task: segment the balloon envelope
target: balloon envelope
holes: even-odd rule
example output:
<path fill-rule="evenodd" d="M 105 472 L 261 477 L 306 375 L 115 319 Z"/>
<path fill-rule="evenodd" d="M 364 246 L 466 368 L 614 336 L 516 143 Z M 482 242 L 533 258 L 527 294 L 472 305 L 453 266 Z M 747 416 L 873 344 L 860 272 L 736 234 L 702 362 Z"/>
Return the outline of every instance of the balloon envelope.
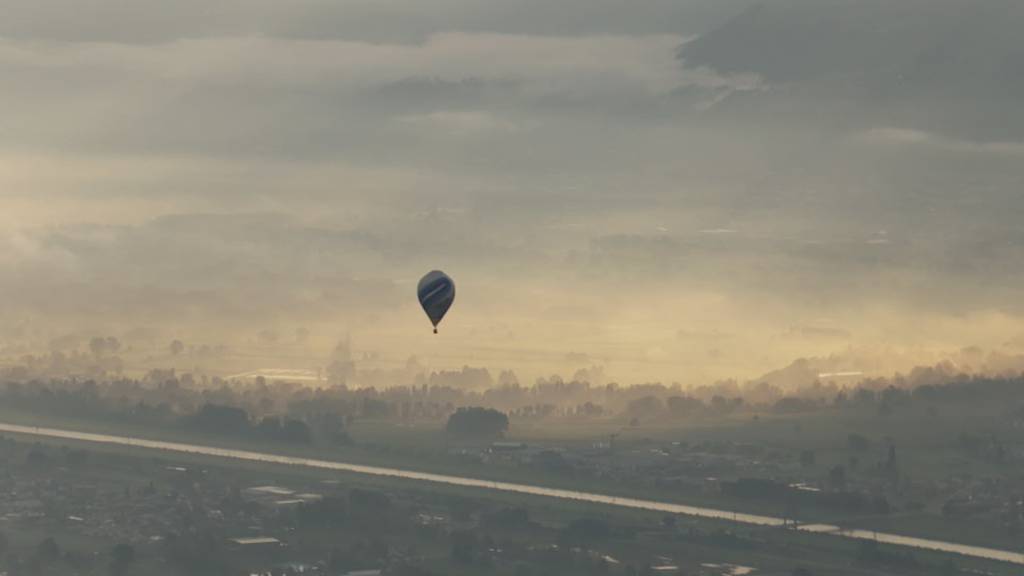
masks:
<path fill-rule="evenodd" d="M 417 292 L 420 303 L 433 325 L 435 330 L 453 303 L 455 295 L 455 285 L 451 278 L 441 271 L 435 270 L 422 277 L 418 285 Z"/>

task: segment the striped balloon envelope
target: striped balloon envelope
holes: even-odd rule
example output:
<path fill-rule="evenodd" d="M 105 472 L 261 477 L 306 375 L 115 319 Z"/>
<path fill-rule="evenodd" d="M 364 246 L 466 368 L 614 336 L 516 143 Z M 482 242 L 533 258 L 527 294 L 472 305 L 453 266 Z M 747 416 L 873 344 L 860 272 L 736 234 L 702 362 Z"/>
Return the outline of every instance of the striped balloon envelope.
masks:
<path fill-rule="evenodd" d="M 448 311 L 455 299 L 455 286 L 453 280 L 443 272 L 435 270 L 425 275 L 419 282 L 417 290 L 418 298 L 420 303 L 434 327 L 434 333 L 437 334 L 437 327 Z"/>

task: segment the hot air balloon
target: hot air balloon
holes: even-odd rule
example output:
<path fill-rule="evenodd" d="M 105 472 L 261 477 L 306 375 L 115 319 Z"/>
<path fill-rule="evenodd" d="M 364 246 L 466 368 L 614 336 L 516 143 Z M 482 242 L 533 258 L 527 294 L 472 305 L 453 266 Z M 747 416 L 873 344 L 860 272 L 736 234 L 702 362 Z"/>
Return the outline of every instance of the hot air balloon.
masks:
<path fill-rule="evenodd" d="M 439 270 L 434 270 L 425 275 L 418 284 L 417 292 L 420 303 L 434 327 L 434 333 L 437 334 L 437 327 L 453 303 L 455 295 L 455 285 L 451 278 Z"/>

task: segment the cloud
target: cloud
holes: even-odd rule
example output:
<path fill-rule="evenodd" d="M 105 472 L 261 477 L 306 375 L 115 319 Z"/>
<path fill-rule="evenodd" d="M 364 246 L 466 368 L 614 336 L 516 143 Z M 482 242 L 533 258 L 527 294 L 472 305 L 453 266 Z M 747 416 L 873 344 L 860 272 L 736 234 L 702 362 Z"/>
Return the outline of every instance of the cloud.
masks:
<path fill-rule="evenodd" d="M 692 78 L 680 69 L 672 55 L 681 38 L 672 35 L 561 37 L 449 32 L 432 35 L 421 44 L 378 44 L 338 39 L 318 40 L 259 37 L 188 38 L 157 44 L 0 42 L 0 73 L 12 86 L 0 95 L 0 103 L 6 110 L 0 148 L 23 154 L 68 153 L 234 157 L 239 156 L 299 159 L 348 157 L 363 162 L 373 159 L 422 157 L 419 142 L 381 128 L 393 121 L 435 129 L 432 137 L 460 137 L 483 127 L 507 129 L 547 123 L 550 115 L 568 113 L 582 121 L 600 110 L 639 115 L 683 84 L 706 82 L 703 76 Z M 409 89 L 423 92 L 458 91 L 461 96 L 412 98 Z M 458 153 L 434 146 L 432 154 Z M 388 99 L 398 89 L 404 100 Z"/>
<path fill-rule="evenodd" d="M 99 324 L 122 322 L 134 316 L 172 323 L 204 316 L 206 324 L 222 320 L 229 326 L 256 316 L 275 318 L 284 310 L 295 320 L 329 311 L 340 312 L 391 306 L 397 303 L 389 281 L 363 276 L 366 258 L 378 258 L 388 247 L 367 233 L 324 230 L 302 226 L 281 215 L 268 214 L 188 215 L 160 218 L 142 226 L 80 226 L 11 234 L 3 239 L 3 285 L 8 295 L 34 314 L 87 318 Z"/>
<path fill-rule="evenodd" d="M 753 375 L 804 354 L 829 355 L 834 347 L 884 341 L 932 349 L 961 339 L 998 344 L 1021 332 L 1024 240 L 1019 230 L 1021 164 L 1014 140 L 955 136 L 926 121 L 937 109 L 929 98 L 910 101 L 924 116 L 896 107 L 876 116 L 849 104 L 845 91 L 778 81 L 793 66 L 819 70 L 818 51 L 786 44 L 807 58 L 776 70 L 773 52 L 749 53 L 748 35 L 712 32 L 749 0 L 651 0 L 642 9 L 609 0 L 503 3 L 343 0 L 179 2 L 105 0 L 0 2 L 0 107 L 0 226 L 0 281 L 7 315 L 29 314 L 38 325 L 78 328 L 106 322 L 182 326 L 182 334 L 252 335 L 274 323 L 321 323 L 325 335 L 351 329 L 355 338 L 400 357 L 423 352 L 422 317 L 410 294 L 423 271 L 440 267 L 455 275 L 461 291 L 444 352 L 455 367 L 480 352 L 548 375 L 573 352 L 586 351 L 620 381 Z M 764 22 L 747 14 L 744 26 L 814 33 L 799 22 Z M 863 45 L 859 37 L 819 39 L 830 46 Z M 717 65 L 737 55 L 765 67 Z M 695 46 L 715 53 L 705 61 L 691 56 Z M 756 37 L 776 47 L 779 34 Z"/>
<path fill-rule="evenodd" d="M 757 3 L 683 46 L 679 55 L 687 66 L 707 66 L 722 75 L 749 74 L 761 78 L 773 89 L 747 94 L 732 106 L 713 106 L 727 113 L 745 114 L 757 110 L 751 119 L 773 115 L 782 123 L 807 122 L 823 127 L 860 130 L 865 124 L 897 126 L 980 142 L 1014 142 L 1024 139 L 1024 119 L 1017 107 L 1024 90 L 1019 59 L 1012 57 L 1024 48 L 1018 31 L 1024 20 L 1024 8 L 1018 1 L 998 0 L 967 5 L 958 0 L 932 0 L 823 2 L 816 0 L 798 0 L 787 2 Z M 902 138 L 920 137 L 910 132 L 898 135 Z"/>
<path fill-rule="evenodd" d="M 891 127 L 871 128 L 854 136 L 870 143 L 928 147 L 938 150 L 953 152 L 980 154 L 990 154 L 1002 156 L 1018 157 L 1024 155 L 1024 142 L 1010 141 L 1001 142 L 997 141 L 983 142 L 946 136 L 928 131 Z"/>
<path fill-rule="evenodd" d="M 285 5 L 273 0 L 181 0 L 171 5 L 159 0 L 39 0 L 32 2 L 2 0 L 0 10 L 6 17 L 0 22 L 0 35 L 13 38 L 58 41 L 154 44 L 185 38 L 217 36 L 260 36 L 297 39 L 350 39 L 378 43 L 416 43 L 433 34 L 454 30 L 475 32 L 562 36 L 602 35 L 611 33 L 628 34 L 695 32 L 736 12 L 754 0 L 646 0 L 643 11 L 614 0 L 566 0 L 555 3 L 539 0 L 523 0 L 513 5 L 472 0 L 436 0 L 428 5 L 416 0 L 292 0 Z"/>
<path fill-rule="evenodd" d="M 525 128 L 518 123 L 484 112 L 463 111 L 453 112 L 437 111 L 426 114 L 402 116 L 395 119 L 398 124 L 417 129 L 443 133 L 458 136 L 469 136 L 485 133 L 515 133 Z"/>

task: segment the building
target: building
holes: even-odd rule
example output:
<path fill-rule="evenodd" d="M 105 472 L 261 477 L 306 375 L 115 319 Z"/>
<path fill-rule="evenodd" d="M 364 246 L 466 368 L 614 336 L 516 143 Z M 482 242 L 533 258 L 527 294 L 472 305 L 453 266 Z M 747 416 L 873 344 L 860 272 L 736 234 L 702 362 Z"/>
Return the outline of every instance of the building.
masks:
<path fill-rule="evenodd" d="M 258 550 L 263 551 L 275 550 L 281 548 L 282 544 L 278 539 L 271 537 L 260 536 L 258 537 L 239 537 L 229 539 L 229 543 L 236 549 L 247 551 L 254 551 Z"/>

